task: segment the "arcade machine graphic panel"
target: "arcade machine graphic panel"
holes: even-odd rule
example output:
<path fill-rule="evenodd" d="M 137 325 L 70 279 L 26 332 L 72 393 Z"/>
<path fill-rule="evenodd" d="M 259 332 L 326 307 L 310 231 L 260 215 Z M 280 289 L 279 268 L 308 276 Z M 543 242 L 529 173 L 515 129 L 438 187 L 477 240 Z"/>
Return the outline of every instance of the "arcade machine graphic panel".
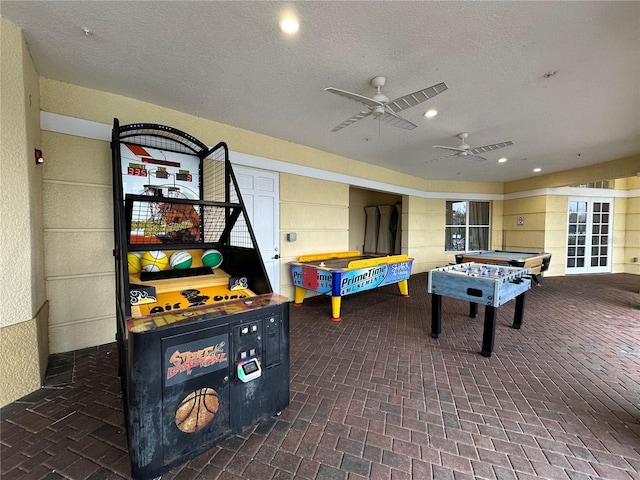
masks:
<path fill-rule="evenodd" d="M 221 142 L 210 149 L 196 138 L 171 127 L 153 124 L 120 125 L 115 118 L 112 139 L 116 276 L 116 305 L 119 364 L 133 478 L 151 479 L 194 457 L 230 435 L 284 409 L 289 402 L 289 299 L 273 293 L 228 157 L 227 145 Z"/>

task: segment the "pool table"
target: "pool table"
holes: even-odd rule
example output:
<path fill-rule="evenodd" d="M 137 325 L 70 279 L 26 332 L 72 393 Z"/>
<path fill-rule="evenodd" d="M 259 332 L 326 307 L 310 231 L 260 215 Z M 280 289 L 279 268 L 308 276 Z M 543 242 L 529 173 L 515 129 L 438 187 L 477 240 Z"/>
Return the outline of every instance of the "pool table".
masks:
<path fill-rule="evenodd" d="M 457 264 L 471 262 L 499 265 L 505 265 L 522 268 L 531 268 L 532 277 L 536 284 L 540 285 L 543 272 L 548 270 L 552 254 L 543 252 L 529 252 L 498 250 L 483 250 L 481 251 L 474 251 L 457 254 L 455 256 Z"/>

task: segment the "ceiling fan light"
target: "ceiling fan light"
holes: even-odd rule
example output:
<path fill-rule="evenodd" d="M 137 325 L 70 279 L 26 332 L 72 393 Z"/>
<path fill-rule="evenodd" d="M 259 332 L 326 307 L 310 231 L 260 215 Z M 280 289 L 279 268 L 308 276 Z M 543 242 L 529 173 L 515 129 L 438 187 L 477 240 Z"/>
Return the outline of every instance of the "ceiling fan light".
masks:
<path fill-rule="evenodd" d="M 498 161 L 499 163 L 503 163 L 507 162 L 507 158 L 503 157 L 504 158 L 500 158 Z"/>
<path fill-rule="evenodd" d="M 434 109 L 429 109 L 431 110 L 426 111 L 424 115 L 425 117 L 430 118 L 431 118 L 437 115 L 438 113 L 438 111 Z"/>

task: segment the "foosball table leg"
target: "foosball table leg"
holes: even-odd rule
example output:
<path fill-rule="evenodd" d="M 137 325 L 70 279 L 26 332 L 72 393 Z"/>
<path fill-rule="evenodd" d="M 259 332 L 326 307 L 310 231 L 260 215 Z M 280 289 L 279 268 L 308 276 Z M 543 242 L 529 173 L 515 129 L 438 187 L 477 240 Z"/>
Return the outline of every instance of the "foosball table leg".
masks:
<path fill-rule="evenodd" d="M 492 306 L 485 306 L 485 318 L 483 334 L 482 347 L 481 355 L 485 357 L 492 357 L 495 336 L 496 318 L 497 309 Z"/>
<path fill-rule="evenodd" d="M 472 318 L 477 318 L 478 312 L 478 304 L 474 302 L 470 302 L 469 317 Z"/>
<path fill-rule="evenodd" d="M 431 314 L 432 318 L 431 337 L 437 339 L 441 332 L 441 313 L 442 309 L 441 304 L 441 295 L 436 294 L 432 294 L 432 303 Z"/>
<path fill-rule="evenodd" d="M 514 322 L 512 328 L 516 329 L 520 329 L 522 324 L 524 311 L 524 307 L 525 293 L 522 293 L 516 297 L 515 311 L 514 316 Z"/>

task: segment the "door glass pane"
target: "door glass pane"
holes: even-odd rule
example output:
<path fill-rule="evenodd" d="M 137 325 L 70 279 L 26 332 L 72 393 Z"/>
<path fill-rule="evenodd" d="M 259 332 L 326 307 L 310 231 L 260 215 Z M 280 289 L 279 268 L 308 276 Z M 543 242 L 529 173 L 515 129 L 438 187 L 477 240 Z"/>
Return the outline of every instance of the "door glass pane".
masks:
<path fill-rule="evenodd" d="M 579 268 L 584 267 L 584 258 L 580 258 L 576 259 L 576 266 Z"/>

